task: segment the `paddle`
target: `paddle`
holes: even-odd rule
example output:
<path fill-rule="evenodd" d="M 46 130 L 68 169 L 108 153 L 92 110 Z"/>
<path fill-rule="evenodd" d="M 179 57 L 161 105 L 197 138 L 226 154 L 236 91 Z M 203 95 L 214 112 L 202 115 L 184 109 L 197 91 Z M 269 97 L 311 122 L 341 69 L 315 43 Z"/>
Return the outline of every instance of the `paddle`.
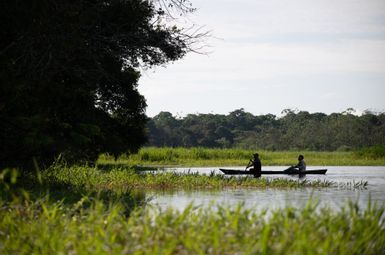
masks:
<path fill-rule="evenodd" d="M 245 172 L 250 165 L 250 162 L 252 162 L 251 158 L 249 161 L 249 162 L 246 167 L 245 170 Z"/>

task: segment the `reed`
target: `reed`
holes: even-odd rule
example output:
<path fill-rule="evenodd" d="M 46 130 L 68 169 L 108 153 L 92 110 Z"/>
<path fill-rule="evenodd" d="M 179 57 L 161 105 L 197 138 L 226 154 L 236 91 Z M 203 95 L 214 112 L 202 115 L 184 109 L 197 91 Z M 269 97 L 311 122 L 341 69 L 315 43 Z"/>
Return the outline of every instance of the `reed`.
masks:
<path fill-rule="evenodd" d="M 147 147 L 142 149 L 136 154 L 120 156 L 117 161 L 111 156 L 102 154 L 97 162 L 101 164 L 124 164 L 154 166 L 167 166 L 171 165 L 188 166 L 213 166 L 246 165 L 251 157 L 256 151 L 241 149 L 219 149 L 197 148 L 163 148 Z M 260 150 L 259 152 L 263 166 L 270 166 L 277 165 L 288 166 L 296 164 L 298 155 L 303 154 L 308 165 L 319 166 L 336 166 L 353 165 L 358 166 L 381 165 L 385 165 L 385 157 L 381 156 L 375 157 L 369 157 L 364 153 L 335 151 L 333 152 L 297 151 L 264 151 Z"/>

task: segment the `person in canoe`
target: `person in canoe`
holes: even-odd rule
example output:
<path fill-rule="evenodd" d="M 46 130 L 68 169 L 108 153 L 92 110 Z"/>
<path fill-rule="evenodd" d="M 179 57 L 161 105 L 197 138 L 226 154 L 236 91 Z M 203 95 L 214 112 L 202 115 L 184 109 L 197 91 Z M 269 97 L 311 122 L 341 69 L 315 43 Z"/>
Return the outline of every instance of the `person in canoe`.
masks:
<path fill-rule="evenodd" d="M 299 155 L 298 158 L 298 164 L 294 166 L 292 166 L 285 170 L 286 171 L 293 171 L 293 170 L 301 172 L 305 172 L 306 170 L 306 163 L 304 159 L 304 156 L 303 155 Z"/>
<path fill-rule="evenodd" d="M 259 154 L 258 153 L 254 153 L 256 154 L 253 154 L 253 159 L 251 159 L 246 167 L 247 170 L 249 167 L 249 172 L 250 170 L 253 174 L 255 178 L 257 178 L 261 176 L 261 162 L 259 158 Z"/>

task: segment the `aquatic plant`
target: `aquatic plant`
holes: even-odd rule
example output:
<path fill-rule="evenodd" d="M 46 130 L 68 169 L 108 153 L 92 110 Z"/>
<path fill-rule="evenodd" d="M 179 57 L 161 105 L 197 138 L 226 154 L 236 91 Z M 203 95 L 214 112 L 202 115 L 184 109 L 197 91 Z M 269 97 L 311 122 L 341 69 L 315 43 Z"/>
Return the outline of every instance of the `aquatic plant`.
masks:
<path fill-rule="evenodd" d="M 41 177 L 44 183 L 48 183 L 59 184 L 63 186 L 70 185 L 73 187 L 80 187 L 95 191 L 104 190 L 112 190 L 119 192 L 136 189 L 148 188 L 157 189 L 208 189 L 233 188 L 290 188 L 313 187 L 331 187 L 335 183 L 328 181 L 299 179 L 273 178 L 266 178 L 264 177 L 256 179 L 251 176 L 242 177 L 236 176 L 228 176 L 221 174 L 216 174 L 212 172 L 206 176 L 197 172 L 191 172 L 183 173 L 159 171 L 137 171 L 134 169 L 120 168 L 112 169 L 105 171 L 96 167 L 76 166 L 69 167 L 58 165 L 41 172 Z"/>

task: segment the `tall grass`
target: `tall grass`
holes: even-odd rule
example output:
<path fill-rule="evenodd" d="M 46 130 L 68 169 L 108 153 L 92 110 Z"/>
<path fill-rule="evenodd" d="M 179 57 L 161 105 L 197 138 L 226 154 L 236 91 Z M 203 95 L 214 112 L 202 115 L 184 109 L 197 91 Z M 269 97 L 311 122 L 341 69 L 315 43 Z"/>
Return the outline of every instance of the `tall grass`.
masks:
<path fill-rule="evenodd" d="M 39 201 L 7 204 L 0 200 L 0 254 L 361 254 L 382 254 L 385 249 L 385 240 L 384 207 L 369 205 L 361 211 L 353 202 L 336 211 L 326 208 L 318 208 L 316 204 L 309 202 L 308 206 L 298 209 L 290 207 L 259 212 L 247 208 L 241 204 L 235 207 L 197 208 L 190 206 L 180 212 L 172 209 L 165 211 L 138 208 L 128 217 L 122 213 L 122 203 L 114 203 L 107 205 L 95 199 L 86 209 L 82 206 L 88 199 L 84 198 L 70 206 L 66 205 L 61 202 L 49 202 L 43 199 Z"/>
<path fill-rule="evenodd" d="M 369 159 L 374 160 L 385 158 L 385 145 L 378 145 L 374 146 L 361 149 L 355 152 L 355 154 L 357 157 Z"/>
<path fill-rule="evenodd" d="M 139 189 L 211 189 L 234 188 L 290 188 L 313 187 L 329 187 L 335 184 L 330 181 L 322 181 L 318 180 L 310 181 L 298 179 L 294 180 L 279 178 L 254 178 L 250 176 L 246 177 L 230 177 L 220 174 L 201 175 L 197 173 L 151 172 L 136 171 L 135 169 L 119 168 L 112 169 L 108 171 L 94 167 L 76 166 L 70 167 L 58 165 L 41 172 L 41 178 L 44 183 L 52 183 L 55 185 L 78 187 L 93 191 L 112 190 L 117 193 L 126 192 Z"/>
<path fill-rule="evenodd" d="M 297 187 L 316 186 L 305 180 L 292 181 L 280 179 L 228 178 L 221 175 L 202 176 L 195 174 L 177 174 L 173 173 L 149 174 L 138 173 L 133 169 L 101 169 L 90 167 L 68 167 L 60 165 L 55 165 L 34 177 L 20 174 L 15 170 L 5 170 L 0 172 L 0 254 L 381 254 L 385 248 L 385 207 L 369 204 L 364 210 L 354 203 L 349 203 L 337 211 L 326 207 L 320 209 L 316 203 L 310 202 L 305 208 L 295 208 L 289 207 L 258 212 L 241 204 L 237 206 L 194 207 L 191 205 L 182 211 L 171 209 L 165 211 L 147 206 L 143 197 L 136 198 L 132 190 L 135 186 L 141 189 L 156 187 L 210 187 L 238 187 L 243 185 L 253 187 Z M 330 186 L 329 182 L 319 182 L 319 186 Z"/>
<path fill-rule="evenodd" d="M 251 157 L 256 151 L 241 149 L 219 149 L 197 148 L 163 148 L 147 147 L 140 150 L 137 154 L 121 156 L 116 162 L 113 157 L 106 155 L 101 155 L 98 162 L 101 163 L 109 163 L 147 165 L 157 166 L 166 165 L 201 166 L 218 166 L 241 165 L 246 165 Z M 369 157 L 364 153 L 350 152 L 326 152 L 304 151 L 258 151 L 263 165 L 268 166 L 276 165 L 289 166 L 297 163 L 297 158 L 299 154 L 303 154 L 308 165 L 318 166 L 329 165 L 355 165 L 359 166 L 376 165 L 385 165 L 385 156 Z"/>
<path fill-rule="evenodd" d="M 71 182 L 72 179 L 61 178 L 58 170 L 58 175 L 47 175 L 48 171 L 43 171 L 38 177 L 27 175 L 14 169 L 11 170 L 7 169 L 0 172 L 0 201 L 22 202 L 27 204 L 32 201 L 39 201 L 43 199 L 47 203 L 59 201 L 64 204 L 72 204 L 81 200 L 83 208 L 89 206 L 91 202 L 97 200 L 107 205 L 113 203 L 122 202 L 125 209 L 124 213 L 128 215 L 135 207 L 143 205 L 147 202 L 144 193 L 131 190 L 132 189 L 109 189 L 91 185 L 87 185 L 88 182 Z M 82 175 L 75 175 L 75 179 Z"/>

